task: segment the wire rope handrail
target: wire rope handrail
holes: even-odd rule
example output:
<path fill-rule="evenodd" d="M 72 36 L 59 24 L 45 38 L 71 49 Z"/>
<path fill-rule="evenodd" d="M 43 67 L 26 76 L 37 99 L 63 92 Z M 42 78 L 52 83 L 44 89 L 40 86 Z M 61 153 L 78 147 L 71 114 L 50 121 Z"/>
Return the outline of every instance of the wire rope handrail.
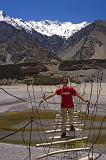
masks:
<path fill-rule="evenodd" d="M 23 142 L 26 147 L 27 148 L 29 153 L 25 160 L 29 158 L 29 160 L 31 160 L 31 147 L 32 133 L 33 123 L 36 123 L 38 129 L 38 125 L 40 125 L 42 129 L 42 132 L 45 138 L 46 142 L 48 142 L 48 140 L 45 134 L 44 128 L 44 125 L 42 125 L 39 115 L 39 114 L 37 111 L 36 113 L 38 117 L 39 121 L 40 122 L 36 122 L 35 108 L 38 112 L 39 111 L 41 103 L 40 105 L 40 102 L 38 106 L 36 106 L 36 100 L 34 87 L 31 83 L 33 94 L 33 101 L 29 90 L 29 86 L 27 84 L 27 92 L 29 97 L 29 101 L 23 99 L 19 97 L 15 96 L 12 94 L 6 91 L 4 88 L 0 87 L 0 89 L 4 91 L 7 94 L 24 102 L 29 103 L 31 104 L 32 112 L 32 117 L 30 117 L 30 119 L 27 124 L 26 124 L 21 128 L 17 131 L 11 133 L 7 135 L 0 138 L 0 140 L 2 140 L 17 133 L 21 131 L 22 132 L 22 136 Z M 93 86 L 93 81 L 91 84 L 91 90 L 90 95 L 89 102 L 87 105 L 87 107 L 85 113 L 86 116 L 84 121 L 85 127 L 87 123 L 87 118 L 89 114 L 89 111 L 90 107 L 93 107 L 91 122 L 91 128 L 89 130 L 88 139 L 86 143 L 86 147 L 87 147 L 90 135 L 90 132 L 93 127 L 94 127 L 94 123 L 98 108 L 98 102 L 100 95 L 100 94 L 102 87 L 101 85 L 103 77 L 103 70 L 101 69 L 96 73 L 97 79 L 97 97 L 96 101 L 94 105 L 90 102 L 91 101 Z M 106 119 L 106 115 L 105 115 L 102 120 L 101 123 L 99 130 L 99 132 L 97 136 L 94 135 L 94 141 L 91 146 L 88 153 L 88 158 L 90 153 L 92 150 L 92 155 L 94 152 L 93 148 L 97 141 L 100 135 L 102 126 L 105 119 Z M 25 142 L 24 138 L 24 134 L 25 130 L 28 125 L 30 125 L 29 140 L 28 146 Z M 46 160 L 48 155 L 50 156 L 51 155 L 49 151 L 50 151 L 51 145 L 50 146 L 47 151 L 44 146 L 43 148 L 46 155 Z M 40 134 L 39 133 L 39 128 L 38 130 L 38 134 L 41 142 L 43 142 Z M 41 88 L 42 92 L 42 95 L 44 95 L 43 88 Z M 84 134 L 85 128 L 83 128 L 83 138 Z M 49 103 L 50 102 L 46 102 L 48 106 Z M 83 149 L 84 151 L 84 146 Z M 34 105 L 33 103 L 34 101 Z M 86 85 L 85 86 L 86 88 Z M 84 91 L 85 93 L 85 90 Z M 50 108 L 49 109 L 50 111 Z M 71 152 L 71 149 L 70 150 Z"/>

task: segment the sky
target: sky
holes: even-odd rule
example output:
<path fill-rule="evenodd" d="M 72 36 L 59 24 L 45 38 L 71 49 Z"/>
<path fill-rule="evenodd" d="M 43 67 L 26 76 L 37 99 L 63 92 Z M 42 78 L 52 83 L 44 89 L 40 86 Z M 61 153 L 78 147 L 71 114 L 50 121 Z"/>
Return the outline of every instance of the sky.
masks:
<path fill-rule="evenodd" d="M 24 20 L 33 20 L 37 21 L 44 20 L 51 20 L 55 21 L 55 20 L 63 22 L 68 22 L 77 23 L 85 21 L 90 22 L 92 22 L 98 19 L 106 20 L 106 0 L 0 0 L 0 10 L 2 10 L 6 12 L 10 17 L 19 18 L 23 19 Z"/>

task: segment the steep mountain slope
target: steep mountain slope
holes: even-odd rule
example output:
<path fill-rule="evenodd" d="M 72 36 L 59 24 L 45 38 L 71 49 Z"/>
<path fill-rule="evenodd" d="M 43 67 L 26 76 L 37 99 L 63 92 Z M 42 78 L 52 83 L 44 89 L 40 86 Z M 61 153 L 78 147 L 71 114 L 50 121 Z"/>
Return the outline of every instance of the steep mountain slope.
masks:
<path fill-rule="evenodd" d="M 66 60 L 67 59 L 75 60 L 94 59 L 106 59 L 106 21 L 100 20 L 96 20 L 96 21 L 90 24 L 76 33 L 68 39 L 64 45 L 61 50 L 60 55 L 61 58 Z"/>
<path fill-rule="evenodd" d="M 41 62 L 44 64 L 48 63 L 51 61 L 58 61 L 59 59 L 52 51 L 46 48 L 42 47 L 42 45 L 36 41 L 36 40 L 32 38 L 32 36 L 27 33 L 24 29 L 21 30 L 17 29 L 11 25 L 5 22 L 0 22 L 0 64 L 18 63 L 29 62 Z"/>
<path fill-rule="evenodd" d="M 58 63 L 60 60 L 51 50 L 44 47 L 39 43 L 29 34 L 23 29 L 22 30 L 18 29 L 17 29 L 11 25 L 5 22 L 0 22 L 0 79 L 5 78 L 12 78 L 23 79 L 26 75 L 30 75 L 37 74 L 42 71 L 43 72 L 48 71 L 47 66 L 52 63 Z"/>

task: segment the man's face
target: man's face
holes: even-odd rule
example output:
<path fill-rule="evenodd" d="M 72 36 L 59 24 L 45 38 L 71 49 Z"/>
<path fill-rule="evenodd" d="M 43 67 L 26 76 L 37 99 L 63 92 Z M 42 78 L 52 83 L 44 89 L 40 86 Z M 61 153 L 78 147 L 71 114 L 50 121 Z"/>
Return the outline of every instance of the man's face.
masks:
<path fill-rule="evenodd" d="M 67 87 L 68 81 L 67 80 L 63 80 L 63 87 Z"/>

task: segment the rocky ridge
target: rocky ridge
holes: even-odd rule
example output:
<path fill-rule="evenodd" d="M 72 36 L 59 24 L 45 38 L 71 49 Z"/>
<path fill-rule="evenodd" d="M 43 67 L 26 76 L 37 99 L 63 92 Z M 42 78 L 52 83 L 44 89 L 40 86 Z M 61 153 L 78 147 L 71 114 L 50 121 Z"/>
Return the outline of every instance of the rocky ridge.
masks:
<path fill-rule="evenodd" d="M 82 29 L 78 32 L 74 34 L 69 38 L 61 49 L 60 57 L 64 60 L 69 59 L 73 60 L 96 59 L 106 59 L 106 26 L 106 21 L 100 20 L 96 20 L 96 21 L 90 24 L 84 28 Z"/>

